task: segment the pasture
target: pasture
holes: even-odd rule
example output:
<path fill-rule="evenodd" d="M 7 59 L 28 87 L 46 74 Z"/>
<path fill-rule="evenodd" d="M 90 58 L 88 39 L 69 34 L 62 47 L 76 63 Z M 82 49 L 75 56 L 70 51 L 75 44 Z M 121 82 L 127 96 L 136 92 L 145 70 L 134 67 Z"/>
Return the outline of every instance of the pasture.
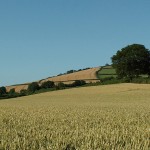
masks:
<path fill-rule="evenodd" d="M 51 92 L 23 97 L 7 100 L 0 100 L 0 150 L 73 150 L 138 150 L 150 150 L 150 85 L 138 84 L 116 84 L 114 85 L 109 85 L 89 87 L 77 88 Z"/>
<path fill-rule="evenodd" d="M 111 66 L 103 66 L 105 67 L 101 67 L 97 74 L 98 78 L 101 79 L 109 77 L 113 77 L 116 78 L 117 77 L 116 70 Z"/>

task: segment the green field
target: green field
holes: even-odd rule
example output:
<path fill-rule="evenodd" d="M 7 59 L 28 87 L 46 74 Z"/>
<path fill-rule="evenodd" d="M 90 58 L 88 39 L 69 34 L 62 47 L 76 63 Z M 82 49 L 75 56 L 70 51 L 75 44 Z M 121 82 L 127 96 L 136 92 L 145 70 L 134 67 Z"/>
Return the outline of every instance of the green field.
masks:
<path fill-rule="evenodd" d="M 150 150 L 150 85 L 138 84 L 116 84 L 114 85 L 109 85 L 89 87 L 77 88 L 50 92 L 7 100 L 0 100 L 0 150 L 113 150 Z"/>
<path fill-rule="evenodd" d="M 116 78 L 117 77 L 116 72 L 114 68 L 111 67 L 113 66 L 104 66 L 103 68 L 102 66 L 100 70 L 99 70 L 97 74 L 99 79 L 102 79 L 108 77 L 115 77 Z"/>

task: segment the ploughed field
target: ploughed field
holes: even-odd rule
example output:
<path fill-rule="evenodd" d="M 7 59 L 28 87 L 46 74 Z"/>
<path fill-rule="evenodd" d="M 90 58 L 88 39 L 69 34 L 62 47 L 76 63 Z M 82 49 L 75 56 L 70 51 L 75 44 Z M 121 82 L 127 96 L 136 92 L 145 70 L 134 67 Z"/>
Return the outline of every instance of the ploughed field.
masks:
<path fill-rule="evenodd" d="M 117 84 L 113 85 L 77 88 L 58 91 L 51 92 L 13 99 L 0 101 L 0 149 L 17 150 L 82 150 L 96 150 L 115 149 L 122 150 L 120 149 L 133 150 L 150 150 L 150 85 L 134 84 Z"/>

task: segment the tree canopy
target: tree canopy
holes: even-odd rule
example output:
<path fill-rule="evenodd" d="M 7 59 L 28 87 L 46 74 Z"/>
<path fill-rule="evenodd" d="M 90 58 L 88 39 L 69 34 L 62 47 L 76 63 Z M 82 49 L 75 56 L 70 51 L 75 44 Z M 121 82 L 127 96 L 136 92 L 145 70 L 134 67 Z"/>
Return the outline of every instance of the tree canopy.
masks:
<path fill-rule="evenodd" d="M 53 81 L 45 81 L 47 82 L 43 82 L 41 86 L 41 88 L 47 89 L 48 88 L 53 88 L 55 85 Z"/>
<path fill-rule="evenodd" d="M 87 83 L 83 80 L 76 80 L 76 81 L 72 83 L 72 85 L 73 87 L 85 85 Z"/>
<path fill-rule="evenodd" d="M 4 87 L 0 87 L 0 95 L 3 95 L 7 93 L 6 90 L 6 88 Z"/>
<path fill-rule="evenodd" d="M 133 44 L 125 47 L 120 50 L 118 50 L 116 54 L 112 56 L 112 65 L 116 70 L 117 75 L 121 78 L 125 77 L 129 77 L 131 80 L 134 77 L 136 77 L 142 74 L 150 74 L 150 51 L 147 49 L 146 49 L 144 45 L 137 44 Z"/>
<path fill-rule="evenodd" d="M 36 82 L 32 82 L 28 87 L 28 91 L 32 93 L 36 92 L 35 91 L 40 89 L 39 84 Z"/>

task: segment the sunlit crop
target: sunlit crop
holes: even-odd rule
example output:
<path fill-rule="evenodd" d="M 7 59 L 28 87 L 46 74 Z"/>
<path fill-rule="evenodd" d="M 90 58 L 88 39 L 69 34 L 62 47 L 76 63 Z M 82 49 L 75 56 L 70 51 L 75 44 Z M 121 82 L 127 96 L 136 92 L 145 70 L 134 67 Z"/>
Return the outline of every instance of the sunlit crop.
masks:
<path fill-rule="evenodd" d="M 0 150 L 143 150 L 150 150 L 150 85 L 126 84 L 119 84 L 117 85 L 112 85 L 91 87 L 77 88 L 58 91 L 51 92 L 30 96 L 7 100 L 0 100 Z"/>

